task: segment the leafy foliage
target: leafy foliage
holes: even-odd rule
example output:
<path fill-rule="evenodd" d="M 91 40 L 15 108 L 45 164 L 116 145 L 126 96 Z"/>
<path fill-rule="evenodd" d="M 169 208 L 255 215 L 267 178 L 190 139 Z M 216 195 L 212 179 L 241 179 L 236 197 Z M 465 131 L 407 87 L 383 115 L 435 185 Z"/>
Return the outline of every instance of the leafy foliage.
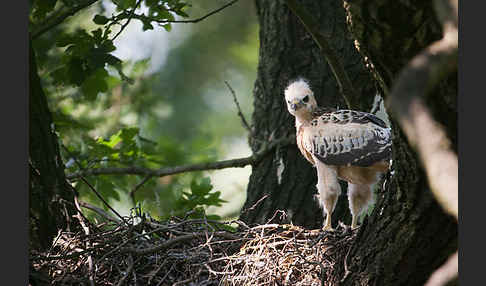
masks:
<path fill-rule="evenodd" d="M 202 179 L 199 183 L 195 180 L 192 180 L 190 187 L 190 192 L 187 191 L 183 192 L 181 197 L 176 201 L 175 208 L 176 212 L 175 215 L 181 216 L 190 211 L 191 210 L 195 210 L 195 215 L 192 217 L 200 217 L 204 212 L 204 207 L 214 206 L 218 206 L 227 201 L 220 199 L 221 192 L 217 191 L 212 192 L 213 188 L 211 184 L 210 179 L 206 177 Z M 220 219 L 220 217 L 216 215 L 206 216 L 210 219 Z"/>
<path fill-rule="evenodd" d="M 79 87 L 88 100 L 94 100 L 98 94 L 108 90 L 107 84 L 108 74 L 107 65 L 115 68 L 123 80 L 133 83 L 133 81 L 123 73 L 121 60 L 111 54 L 116 48 L 112 42 L 131 20 L 142 21 L 144 30 L 153 29 L 153 24 L 159 25 L 169 31 L 171 30 L 170 22 L 175 20 L 174 15 L 189 17 L 184 11 L 190 5 L 179 0 L 156 1 L 148 0 L 113 0 L 119 13 L 110 17 L 97 14 L 91 20 L 96 24 L 102 26 L 89 32 L 82 28 L 76 29 L 73 33 L 61 34 L 56 41 L 56 47 L 66 47 L 61 59 L 60 67 L 53 71 L 52 74 L 55 84 Z M 49 13 L 56 14 L 55 8 L 56 0 L 38 0 L 33 3 L 31 15 L 31 26 L 42 25 Z M 114 26 L 120 26 L 120 31 L 112 37 L 112 30 Z M 63 1 L 63 6 L 58 11 L 63 11 L 63 7 L 74 5 L 69 1 Z M 140 12 L 142 4 L 148 8 L 148 15 Z"/>
<path fill-rule="evenodd" d="M 143 31 L 161 27 L 171 32 L 171 22 L 178 16 L 186 19 L 191 4 L 178 0 L 151 1 L 127 0 L 110 1 L 116 6 L 115 12 L 109 16 L 100 1 L 34 0 L 31 6 L 29 31 L 34 31 L 54 17 L 69 9 L 90 2 L 98 2 L 89 8 L 90 13 L 75 15 L 61 25 L 55 26 L 33 41 L 39 65 L 38 71 L 48 98 L 54 124 L 62 145 L 61 151 L 66 167 L 66 174 L 86 169 L 97 168 L 137 167 L 154 169 L 185 164 L 212 161 L 218 158 L 221 135 L 206 131 L 212 121 L 201 121 L 208 109 L 205 99 L 197 95 L 208 80 L 211 73 L 199 72 L 209 68 L 218 61 L 208 57 L 206 64 L 194 65 L 194 55 L 188 56 L 189 49 L 183 48 L 183 53 L 176 53 L 170 56 L 185 61 L 180 67 L 171 63 L 166 70 L 170 77 L 164 79 L 163 71 L 147 76 L 150 58 L 136 61 L 122 60 L 116 56 L 115 40 L 128 21 L 143 23 Z M 193 216 L 201 216 L 203 210 L 210 206 L 220 206 L 223 202 L 220 192 L 213 191 L 210 180 L 198 172 L 160 178 L 151 178 L 136 192 L 131 201 L 128 194 L 143 180 L 144 176 L 104 175 L 87 177 L 88 182 L 105 198 L 112 204 L 125 204 L 119 208 L 127 210 L 139 203 L 154 217 L 166 217 L 172 215 L 179 215 L 188 210 L 194 209 Z M 91 189 L 80 181 L 74 181 L 75 186 L 83 200 L 104 208 Z M 203 36 L 192 38 L 185 47 L 196 45 L 197 50 L 208 42 Z M 242 22 L 227 26 L 228 33 L 234 34 L 234 28 L 246 23 L 248 17 L 242 17 Z M 225 124 L 225 134 L 236 134 L 234 124 Z M 180 93 L 181 85 L 194 92 L 191 97 Z M 175 89 L 161 89 L 160 82 L 171 82 Z M 240 127 L 234 111 L 230 110 L 227 115 Z M 186 76 L 180 73 L 184 70 L 194 70 L 194 74 Z M 191 107 L 190 116 L 178 117 L 174 115 L 188 113 L 187 106 Z M 214 53 L 221 58 L 222 50 Z M 188 85 L 187 76 L 193 80 Z M 225 45 L 215 45 L 220 49 Z"/>

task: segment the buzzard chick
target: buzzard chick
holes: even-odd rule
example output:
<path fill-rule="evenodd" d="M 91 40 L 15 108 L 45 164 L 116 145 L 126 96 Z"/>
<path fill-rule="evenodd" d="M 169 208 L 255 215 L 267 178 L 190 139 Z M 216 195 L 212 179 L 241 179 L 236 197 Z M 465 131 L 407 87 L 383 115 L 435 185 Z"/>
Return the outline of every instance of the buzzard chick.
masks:
<path fill-rule="evenodd" d="M 318 108 L 314 95 L 306 81 L 302 79 L 298 79 L 290 84 L 285 90 L 285 98 L 288 110 L 296 118 L 297 145 L 303 155 L 317 170 L 318 181 L 317 185 L 319 202 L 326 215 L 326 221 L 323 229 L 331 231 L 331 215 L 334 209 L 341 191 L 338 179 L 348 181 L 348 195 L 349 205 L 352 216 L 352 229 L 356 228 L 359 215 L 366 209 L 372 198 L 372 191 L 371 186 L 379 180 L 380 174 L 388 170 L 391 153 L 391 131 L 384 122 L 373 114 L 351 110 L 335 110 Z"/>

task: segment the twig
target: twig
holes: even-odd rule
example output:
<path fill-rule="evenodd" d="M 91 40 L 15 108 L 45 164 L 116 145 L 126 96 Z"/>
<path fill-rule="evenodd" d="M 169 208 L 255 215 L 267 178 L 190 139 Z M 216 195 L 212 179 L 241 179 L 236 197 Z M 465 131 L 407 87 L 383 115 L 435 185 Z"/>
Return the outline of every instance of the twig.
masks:
<path fill-rule="evenodd" d="M 97 249 L 92 248 L 92 249 L 85 250 L 83 251 L 75 252 L 71 254 L 63 255 L 45 256 L 41 255 L 33 257 L 29 258 L 34 261 L 38 260 L 45 261 L 60 260 L 64 260 L 76 258 L 85 254 L 95 251 Z"/>
<path fill-rule="evenodd" d="M 242 112 L 238 101 L 234 90 L 227 81 L 224 81 L 224 82 L 230 91 L 232 95 L 236 106 L 238 111 L 238 115 L 241 119 L 243 126 L 246 128 L 250 135 L 253 133 Z"/>
<path fill-rule="evenodd" d="M 158 284 L 155 286 L 159 286 L 162 285 L 162 284 L 165 280 L 167 277 L 171 272 L 174 269 L 175 265 L 176 264 L 172 264 L 171 268 L 167 272 L 164 276 L 165 277 L 162 277 Z"/>
<path fill-rule="evenodd" d="M 135 203 L 135 192 L 141 188 L 146 182 L 152 178 L 152 175 L 147 175 L 131 190 L 129 194 L 133 203 Z"/>
<path fill-rule="evenodd" d="M 128 224 L 124 218 L 114 209 L 107 203 L 104 199 L 89 182 L 82 176 L 80 178 L 84 183 L 88 185 L 88 186 L 103 203 L 106 206 L 121 219 L 124 223 L 128 225 Z"/>
<path fill-rule="evenodd" d="M 352 246 L 351 244 L 348 250 L 344 259 L 344 270 L 345 272 L 343 277 L 340 282 L 344 282 L 347 277 L 351 272 L 352 271 L 349 271 L 347 263 L 348 256 L 351 250 Z"/>
<path fill-rule="evenodd" d="M 61 11 L 55 12 L 55 15 L 54 15 L 38 25 L 35 26 L 39 28 L 34 27 L 31 33 L 31 39 L 35 39 L 44 33 L 51 29 L 60 24 L 67 18 L 74 15 L 81 10 L 93 4 L 99 0 L 88 0 L 86 1 L 82 1 L 77 5 L 72 7 L 64 12 L 61 13 Z M 62 9 L 65 7 L 61 8 Z"/>
<path fill-rule="evenodd" d="M 359 95 L 354 88 L 335 50 L 331 46 L 325 36 L 319 31 L 318 24 L 314 17 L 309 13 L 299 4 L 294 0 L 286 0 L 286 3 L 292 12 L 301 22 L 305 28 L 310 34 L 320 49 L 325 59 L 328 63 L 335 77 L 339 87 L 339 89 L 349 109 L 351 109 L 358 107 Z"/>
<path fill-rule="evenodd" d="M 323 264 L 319 261 L 309 261 L 306 257 L 301 254 L 303 253 L 298 253 L 298 255 L 302 260 L 303 258 L 304 263 L 315 265 L 319 266 L 320 269 L 319 276 L 321 284 L 321 286 L 325 286 L 325 279 L 324 281 L 325 275 L 325 268 Z M 296 243 L 296 249 L 298 249 L 298 245 Z"/>
<path fill-rule="evenodd" d="M 196 23 L 201 21 L 207 18 L 212 15 L 217 13 L 230 6 L 238 2 L 238 0 L 234 0 L 216 9 L 201 17 L 195 19 L 183 20 L 159 20 L 151 17 L 143 16 L 143 17 L 148 19 L 154 22 L 156 22 L 160 24 L 171 23 Z M 136 18 L 142 18 L 142 16 L 140 15 L 135 15 Z"/>
<path fill-rule="evenodd" d="M 250 207 L 241 211 L 240 216 L 250 211 L 255 209 L 261 202 L 269 196 L 268 194 L 262 197 Z"/>
<path fill-rule="evenodd" d="M 130 22 L 134 15 L 134 13 L 137 8 L 141 2 L 143 0 L 138 0 L 138 1 L 135 5 L 131 11 L 129 16 L 128 17 L 127 21 L 122 26 L 118 32 L 111 40 L 114 41 L 122 32 Z"/>
<path fill-rule="evenodd" d="M 280 214 L 280 215 L 279 219 L 282 220 L 286 218 L 287 216 L 286 212 L 282 210 L 278 210 L 278 208 L 274 213 L 272 217 L 265 223 L 268 224 L 278 215 L 276 214 Z"/>
<path fill-rule="evenodd" d="M 124 276 L 119 281 L 117 284 L 117 286 L 121 286 L 129 276 L 131 273 L 133 269 L 134 264 L 132 255 L 130 254 L 128 258 L 128 267 Z"/>
<path fill-rule="evenodd" d="M 90 233 L 89 228 L 84 222 L 84 217 L 80 215 L 81 213 L 79 205 L 77 198 L 77 196 L 74 197 L 74 202 L 78 211 L 78 213 L 76 216 L 78 219 L 84 231 L 86 236 L 89 236 Z M 94 281 L 93 260 L 91 255 L 89 253 L 88 258 L 88 263 L 89 277 L 90 285 L 93 286 L 95 285 Z M 85 245 L 87 249 L 90 248 L 90 244 L 91 244 L 89 240 L 87 240 Z"/>
<path fill-rule="evenodd" d="M 123 253 L 124 252 L 132 253 L 138 255 L 144 255 L 148 254 L 167 249 L 168 248 L 175 244 L 181 243 L 195 239 L 195 238 L 206 237 L 206 233 L 191 233 L 193 234 L 182 235 L 173 239 L 164 242 L 159 245 L 142 249 L 138 249 L 131 247 L 127 247 L 122 249 Z M 220 231 L 212 233 L 217 236 L 221 236 L 233 240 L 240 239 L 239 237 L 225 231 Z"/>
<path fill-rule="evenodd" d="M 78 201 L 80 206 L 91 210 L 97 213 L 106 219 L 113 222 L 117 223 L 121 222 L 120 221 L 109 214 L 102 209 L 86 202 L 82 201 Z"/>
<path fill-rule="evenodd" d="M 175 282 L 177 283 L 172 284 L 172 286 L 183 285 L 188 285 L 189 282 L 191 282 L 196 279 L 201 272 L 201 270 L 199 270 L 196 274 L 189 278 L 181 281 Z"/>
<path fill-rule="evenodd" d="M 295 145 L 295 137 L 291 135 L 291 137 L 274 140 L 266 145 L 259 151 L 248 157 L 226 160 L 214 162 L 193 164 L 156 169 L 152 169 L 140 167 L 133 167 L 119 168 L 115 167 L 88 169 L 82 170 L 66 175 L 66 178 L 70 179 L 81 178 L 82 176 L 103 175 L 143 175 L 157 177 L 162 177 L 181 173 L 198 171 L 211 170 L 239 167 L 244 167 L 248 165 L 255 165 L 272 150 L 277 146 Z"/>

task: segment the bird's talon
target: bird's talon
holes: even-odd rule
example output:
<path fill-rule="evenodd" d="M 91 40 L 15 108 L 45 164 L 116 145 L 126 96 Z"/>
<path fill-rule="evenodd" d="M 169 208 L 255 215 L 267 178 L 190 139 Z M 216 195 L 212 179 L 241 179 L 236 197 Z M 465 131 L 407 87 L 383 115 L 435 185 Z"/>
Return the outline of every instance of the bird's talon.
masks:
<path fill-rule="evenodd" d="M 357 222 L 358 215 L 366 209 L 372 197 L 371 185 L 377 182 L 378 175 L 390 169 L 392 138 L 391 128 L 387 126 L 385 122 L 373 114 L 354 110 L 339 110 L 319 108 L 313 92 L 305 79 L 300 78 L 287 86 L 284 92 L 288 111 L 295 117 L 296 135 L 297 146 L 302 154 L 317 170 L 317 185 L 319 202 L 326 212 L 327 219 L 322 231 L 333 231 L 330 219 L 341 191 L 338 179 L 348 181 L 348 193 L 349 207 L 353 217 L 351 227 L 346 226 L 345 231 L 358 229 Z"/>
<path fill-rule="evenodd" d="M 325 226 L 321 229 L 324 231 L 334 232 L 335 230 L 330 226 Z"/>

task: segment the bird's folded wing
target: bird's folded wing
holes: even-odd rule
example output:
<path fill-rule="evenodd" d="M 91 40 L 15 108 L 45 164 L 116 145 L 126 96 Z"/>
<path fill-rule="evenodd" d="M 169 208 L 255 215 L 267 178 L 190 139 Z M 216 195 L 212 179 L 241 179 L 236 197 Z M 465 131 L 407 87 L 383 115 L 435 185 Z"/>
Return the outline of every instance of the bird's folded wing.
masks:
<path fill-rule="evenodd" d="M 387 160 L 391 157 L 391 131 L 382 120 L 371 114 L 355 111 L 342 110 L 323 114 L 315 118 L 303 133 L 304 148 L 325 164 L 330 165 L 349 165 L 365 167 L 380 161 Z"/>

